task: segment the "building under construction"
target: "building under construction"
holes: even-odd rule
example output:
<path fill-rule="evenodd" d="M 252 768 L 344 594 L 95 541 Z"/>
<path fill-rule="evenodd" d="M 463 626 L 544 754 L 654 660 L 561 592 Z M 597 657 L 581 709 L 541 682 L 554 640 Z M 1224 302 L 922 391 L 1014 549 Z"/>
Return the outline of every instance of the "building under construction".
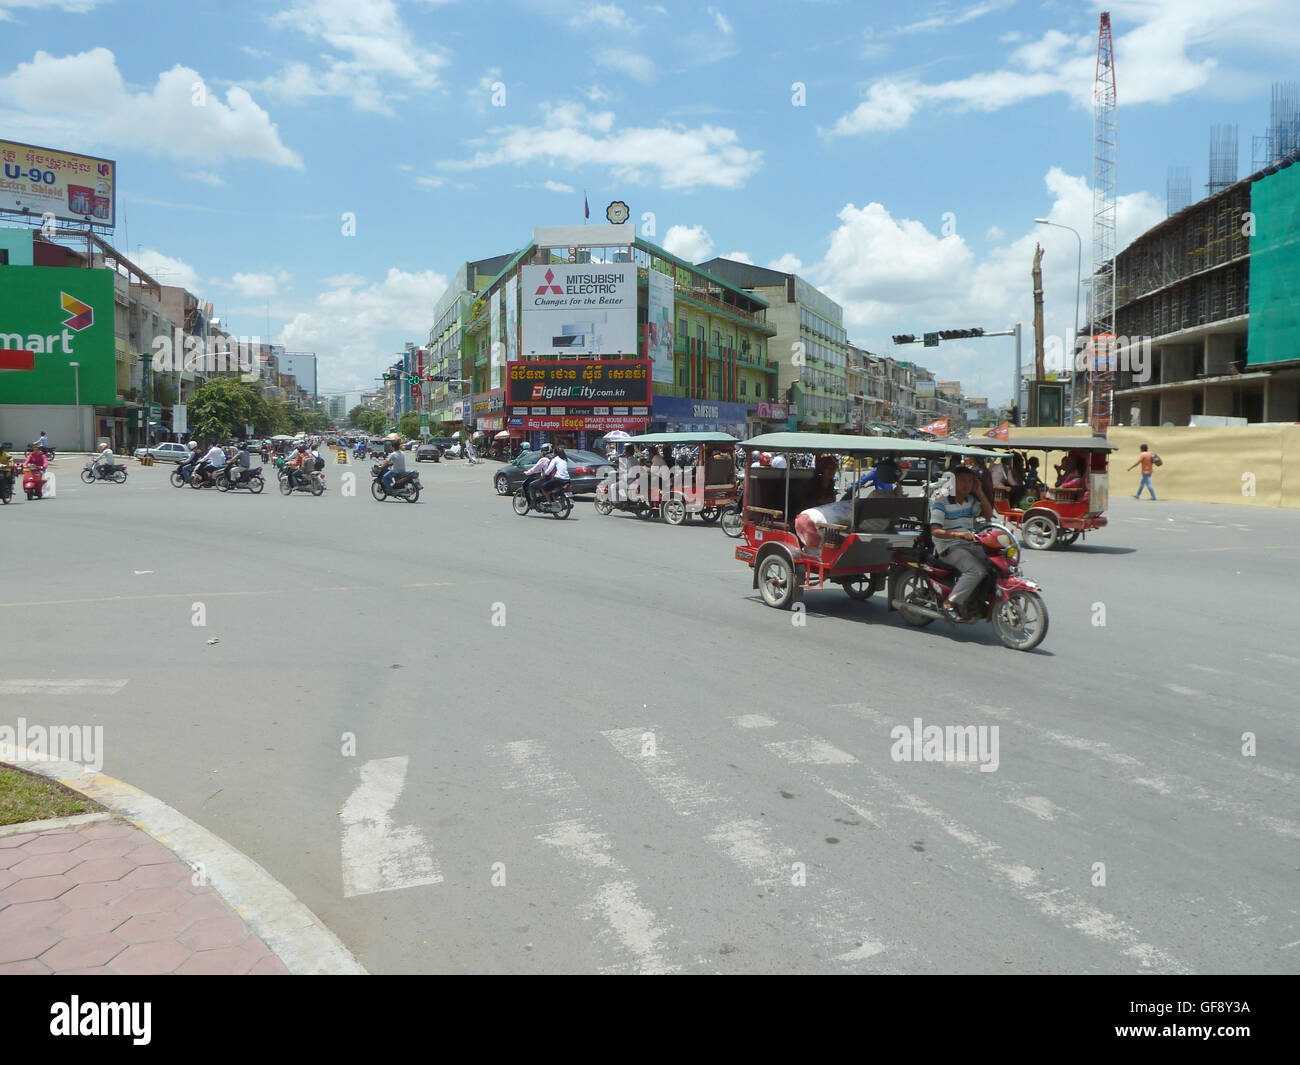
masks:
<path fill-rule="evenodd" d="M 1174 214 L 1136 240 L 1116 258 L 1116 335 L 1131 342 L 1121 349 L 1114 406 L 1116 424 L 1186 425 L 1194 416 L 1213 415 L 1243 418 L 1249 421 L 1300 421 L 1300 164 L 1300 151 L 1293 149 L 1250 176 L 1222 186 L 1222 169 L 1211 175 L 1210 196 Z M 1131 341 L 1150 339 L 1149 362 Z"/>

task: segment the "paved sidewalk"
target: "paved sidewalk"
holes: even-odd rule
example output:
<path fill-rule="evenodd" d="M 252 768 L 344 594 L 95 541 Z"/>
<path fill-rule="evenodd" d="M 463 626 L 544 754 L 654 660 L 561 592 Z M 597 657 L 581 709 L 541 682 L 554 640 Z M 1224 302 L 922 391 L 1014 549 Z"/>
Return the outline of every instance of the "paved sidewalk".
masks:
<path fill-rule="evenodd" d="M 0 974 L 288 974 L 289 970 L 215 891 L 200 883 L 196 871 L 144 831 L 120 819 L 99 815 L 96 819 L 72 818 L 70 824 L 43 822 L 0 829 Z"/>

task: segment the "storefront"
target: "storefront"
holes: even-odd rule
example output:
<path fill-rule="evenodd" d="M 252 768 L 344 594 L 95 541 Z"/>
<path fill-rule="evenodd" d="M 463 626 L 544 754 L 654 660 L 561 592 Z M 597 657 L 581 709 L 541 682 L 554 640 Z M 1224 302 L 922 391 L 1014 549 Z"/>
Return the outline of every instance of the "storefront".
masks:
<path fill-rule="evenodd" d="M 761 402 L 756 404 L 755 417 L 758 422 L 757 433 L 786 431 L 795 429 L 790 420 L 791 411 L 788 404 L 780 403 L 767 403 Z"/>
<path fill-rule="evenodd" d="M 646 431 L 650 423 L 650 360 L 528 360 L 508 363 L 506 427 L 523 431 L 531 447 L 547 441 L 566 448 L 590 449 L 603 434 L 616 430 L 634 434 Z"/>
<path fill-rule="evenodd" d="M 742 403 L 699 400 L 687 398 L 658 396 L 654 399 L 651 432 L 726 432 L 739 439 L 746 439 L 749 435 L 750 423 L 753 419 L 751 407 Z"/>

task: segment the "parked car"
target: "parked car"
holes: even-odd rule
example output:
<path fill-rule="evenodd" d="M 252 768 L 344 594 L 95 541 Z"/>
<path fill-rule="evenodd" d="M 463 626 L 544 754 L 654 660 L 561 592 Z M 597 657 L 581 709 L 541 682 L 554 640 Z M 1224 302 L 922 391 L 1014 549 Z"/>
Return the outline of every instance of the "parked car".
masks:
<path fill-rule="evenodd" d="M 420 446 L 416 455 L 417 461 L 423 461 L 427 459 L 438 462 L 442 459 L 443 453 L 456 442 L 450 437 L 432 437 Z"/>
<path fill-rule="evenodd" d="M 593 452 L 575 449 L 565 449 L 570 472 L 572 490 L 575 495 L 594 495 L 597 486 L 613 469 L 605 458 Z M 522 484 L 526 472 L 538 459 L 541 453 L 525 450 L 516 458 L 498 469 L 493 476 L 493 485 L 498 495 L 512 495 Z"/>
<path fill-rule="evenodd" d="M 190 449 L 184 444 L 173 442 L 166 442 L 161 444 L 145 448 L 137 448 L 133 453 L 133 457 L 138 459 L 150 454 L 155 461 L 168 461 L 180 463 L 188 459 L 190 454 Z"/>

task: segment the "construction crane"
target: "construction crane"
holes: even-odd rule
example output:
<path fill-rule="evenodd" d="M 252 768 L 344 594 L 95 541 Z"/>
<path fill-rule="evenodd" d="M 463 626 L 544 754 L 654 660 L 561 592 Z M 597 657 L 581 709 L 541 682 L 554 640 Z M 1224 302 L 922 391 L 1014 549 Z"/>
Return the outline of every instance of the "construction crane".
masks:
<path fill-rule="evenodd" d="M 1098 345 L 1097 337 L 1115 337 L 1116 178 L 1117 156 L 1116 87 L 1112 33 L 1109 12 L 1101 12 L 1100 19 L 1094 94 L 1093 271 L 1090 287 L 1090 332 L 1094 340 L 1089 379 L 1089 417 L 1094 433 L 1104 434 L 1110 423 L 1115 368 L 1109 358 L 1114 347 Z"/>

